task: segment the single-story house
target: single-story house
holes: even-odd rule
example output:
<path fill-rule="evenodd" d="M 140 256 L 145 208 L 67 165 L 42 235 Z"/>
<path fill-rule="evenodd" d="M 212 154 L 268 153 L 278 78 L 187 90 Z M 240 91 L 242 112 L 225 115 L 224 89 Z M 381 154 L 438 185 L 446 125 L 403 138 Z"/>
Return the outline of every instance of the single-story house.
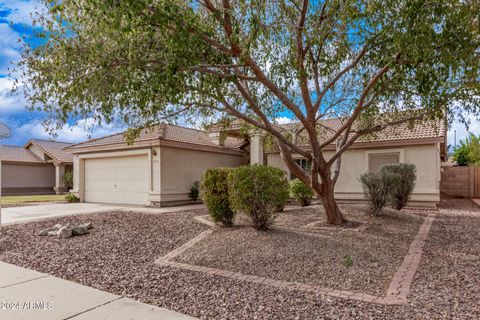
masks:
<path fill-rule="evenodd" d="M 262 163 L 281 168 L 292 178 L 277 149 L 270 147 L 264 148 L 263 140 L 264 135 L 257 133 L 245 138 L 239 125 L 232 125 L 227 128 L 213 126 L 207 131 L 203 131 L 165 124 L 161 124 L 151 129 L 144 129 L 132 144 L 128 144 L 123 133 L 113 135 L 69 146 L 66 150 L 74 154 L 74 187 L 72 191 L 80 197 L 80 201 L 165 206 L 189 202 L 188 193 L 193 181 L 200 180 L 203 172 L 209 168 L 226 166 L 233 167 L 250 163 Z M 374 171 L 385 164 L 406 162 L 415 164 L 417 168 L 417 182 L 411 200 L 418 205 L 434 206 L 440 199 L 439 187 L 441 162 L 446 156 L 446 132 L 444 124 L 440 122 L 431 126 L 419 126 L 411 129 L 406 125 L 401 125 L 355 143 L 342 157 L 341 173 L 336 186 L 336 197 L 342 201 L 357 201 L 363 199 L 363 190 L 358 178 L 366 171 Z M 330 119 L 321 124 L 326 128 L 334 128 L 340 125 L 340 119 Z M 300 165 L 308 168 L 308 162 L 299 155 L 294 155 Z M 325 148 L 327 157 L 332 154 L 335 147 L 333 144 Z M 286 130 L 290 129 L 294 124 L 280 126 Z"/>
<path fill-rule="evenodd" d="M 0 145 L 0 162 L 1 178 L 0 182 L 2 195 L 59 194 L 68 191 L 64 181 L 64 172 L 73 170 L 73 155 L 62 149 L 70 145 L 69 143 L 41 140 L 30 140 L 24 147 L 16 146 Z"/>

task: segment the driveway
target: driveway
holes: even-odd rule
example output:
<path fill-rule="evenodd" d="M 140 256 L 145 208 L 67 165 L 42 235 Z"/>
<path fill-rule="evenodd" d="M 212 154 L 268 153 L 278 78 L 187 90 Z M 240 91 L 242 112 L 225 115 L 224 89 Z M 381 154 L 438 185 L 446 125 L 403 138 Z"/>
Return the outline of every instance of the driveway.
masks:
<path fill-rule="evenodd" d="M 82 214 L 89 213 L 123 209 L 128 207 L 123 206 L 91 203 L 72 203 L 60 204 L 50 204 L 31 206 L 17 207 L 5 208 L 1 210 L 1 224 L 7 224 L 23 222 L 45 218 L 78 214 Z"/>
<path fill-rule="evenodd" d="M 205 208 L 203 204 L 196 204 L 162 208 L 154 208 L 138 206 L 126 205 L 100 204 L 98 203 L 58 203 L 54 204 L 46 204 L 30 206 L 5 208 L 1 209 L 1 225 L 16 223 L 19 223 L 55 217 L 79 214 L 84 214 L 109 211 L 138 211 L 157 214 L 172 212 L 192 210 L 201 208 Z"/>

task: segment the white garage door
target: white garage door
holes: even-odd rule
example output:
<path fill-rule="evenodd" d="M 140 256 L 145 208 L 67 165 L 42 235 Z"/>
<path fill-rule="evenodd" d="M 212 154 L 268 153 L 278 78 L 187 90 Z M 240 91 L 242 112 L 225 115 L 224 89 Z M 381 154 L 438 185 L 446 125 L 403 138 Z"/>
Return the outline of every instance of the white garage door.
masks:
<path fill-rule="evenodd" d="M 146 155 L 135 156 L 115 157 L 108 158 L 86 159 L 84 168 L 85 176 L 85 202 L 91 202 L 129 204 L 148 204 L 148 159 Z"/>

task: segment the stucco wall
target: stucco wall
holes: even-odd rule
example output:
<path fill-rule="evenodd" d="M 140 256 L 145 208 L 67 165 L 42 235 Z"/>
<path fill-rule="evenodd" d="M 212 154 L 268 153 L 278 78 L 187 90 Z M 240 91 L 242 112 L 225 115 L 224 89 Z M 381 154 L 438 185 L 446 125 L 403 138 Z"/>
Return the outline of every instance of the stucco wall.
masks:
<path fill-rule="evenodd" d="M 340 174 L 335 190 L 338 199 L 353 200 L 358 200 L 363 199 L 363 192 L 361 184 L 358 179 L 360 175 L 368 170 L 368 154 L 372 152 L 400 152 L 400 162 L 403 162 L 415 164 L 417 168 L 417 182 L 411 200 L 414 201 L 439 201 L 440 163 L 439 145 L 435 144 L 410 146 L 386 148 L 368 149 L 355 149 L 346 151 L 342 157 L 342 162 Z M 282 169 L 288 171 L 284 163 L 279 154 L 267 154 L 267 160 L 268 164 Z M 333 152 L 326 152 L 325 155 L 328 160 L 333 154 Z"/>
<path fill-rule="evenodd" d="M 207 169 L 217 167 L 234 167 L 244 164 L 248 161 L 245 156 L 241 156 L 203 151 L 176 148 L 161 146 L 160 150 L 161 158 L 161 202 L 188 200 L 188 193 L 192 183 L 196 180 L 200 180 L 202 175 Z"/>
<path fill-rule="evenodd" d="M 54 166 L 50 164 L 48 165 L 12 164 L 2 163 L 2 195 L 38 194 L 53 193 L 53 188 L 55 184 L 55 170 Z"/>

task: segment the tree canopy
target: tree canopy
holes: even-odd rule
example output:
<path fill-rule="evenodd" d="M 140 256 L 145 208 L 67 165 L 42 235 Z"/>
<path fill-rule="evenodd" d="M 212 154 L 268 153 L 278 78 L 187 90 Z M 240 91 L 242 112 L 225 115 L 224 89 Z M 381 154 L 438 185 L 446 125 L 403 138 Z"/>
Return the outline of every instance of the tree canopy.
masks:
<path fill-rule="evenodd" d="M 456 161 L 459 166 L 476 165 L 480 165 L 480 136 L 476 136 L 472 134 L 470 136 L 460 142 L 460 146 L 459 146 L 454 149 L 453 160 Z"/>
<path fill-rule="evenodd" d="M 476 1 L 373 0 L 369 1 L 337 0 L 138 0 L 134 1 L 100 0 L 45 1 L 51 12 L 37 18 L 49 40 L 43 46 L 25 49 L 21 67 L 24 71 L 25 91 L 32 107 L 38 106 L 49 113 L 49 125 L 61 124 L 72 119 L 91 118 L 110 121 L 119 120 L 134 128 L 176 118 L 217 120 L 225 118 L 237 118 L 266 131 L 278 142 L 284 160 L 294 175 L 313 188 L 319 196 L 330 198 L 339 172 L 341 156 L 358 138 L 404 122 L 414 125 L 420 122 L 454 115 L 479 114 L 480 46 L 479 26 L 480 6 Z M 340 116 L 343 125 L 326 138 L 320 120 Z M 276 119 L 286 115 L 299 123 L 292 134 L 274 126 Z M 294 152 L 312 161 L 311 172 L 306 172 L 291 159 Z M 301 131 L 308 138 L 310 150 L 299 148 L 292 139 Z M 332 143 L 336 145 L 336 154 L 330 159 L 324 159 L 323 149 Z"/>

